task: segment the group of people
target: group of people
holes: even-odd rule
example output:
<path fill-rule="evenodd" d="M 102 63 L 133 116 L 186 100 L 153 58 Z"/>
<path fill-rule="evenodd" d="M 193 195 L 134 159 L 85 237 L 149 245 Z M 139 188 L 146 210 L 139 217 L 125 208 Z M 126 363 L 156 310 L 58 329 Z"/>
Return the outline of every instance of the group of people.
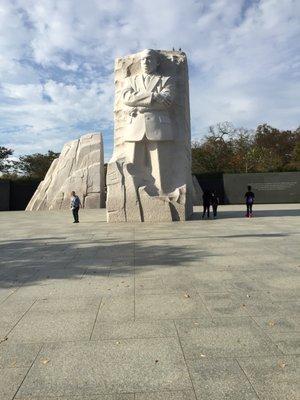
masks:
<path fill-rule="evenodd" d="M 210 217 L 210 206 L 212 206 L 213 213 L 213 217 L 214 219 L 217 218 L 217 210 L 219 203 L 218 197 L 217 196 L 215 192 L 207 190 L 205 190 L 202 197 L 203 201 L 203 211 L 202 218 L 203 220 L 207 214 L 207 216 L 208 220 Z"/>
<path fill-rule="evenodd" d="M 212 207 L 213 214 L 213 218 L 216 219 L 217 217 L 217 210 L 219 203 L 218 197 L 214 191 L 205 190 L 202 197 L 203 199 L 203 208 L 202 219 L 204 219 L 206 215 L 209 220 L 210 216 L 210 207 Z M 246 205 L 246 217 L 251 218 L 253 215 L 252 207 L 253 207 L 254 200 L 255 196 L 250 185 L 248 186 L 247 187 L 247 191 L 244 196 Z"/>
<path fill-rule="evenodd" d="M 206 215 L 209 220 L 210 216 L 210 207 L 212 207 L 213 214 L 213 218 L 216 219 L 217 217 L 217 210 L 219 203 L 219 199 L 214 191 L 205 190 L 202 197 L 203 199 L 203 210 L 202 219 L 204 219 Z M 246 205 L 246 217 L 252 217 L 253 215 L 252 209 L 254 201 L 255 196 L 252 190 L 251 186 L 247 186 L 247 191 L 244 196 Z M 73 190 L 71 193 L 71 208 L 74 219 L 74 223 L 79 223 L 79 209 L 81 205 L 81 201 Z"/>

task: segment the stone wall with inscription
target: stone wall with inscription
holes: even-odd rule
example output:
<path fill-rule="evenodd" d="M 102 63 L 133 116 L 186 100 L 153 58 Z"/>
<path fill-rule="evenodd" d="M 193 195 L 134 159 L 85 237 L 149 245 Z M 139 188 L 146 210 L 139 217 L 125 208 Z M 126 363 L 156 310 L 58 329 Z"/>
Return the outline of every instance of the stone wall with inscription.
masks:
<path fill-rule="evenodd" d="M 255 194 L 255 203 L 296 203 L 300 202 L 300 172 L 281 172 L 279 173 L 259 173 L 237 174 L 223 174 L 224 194 L 225 204 L 237 204 L 244 203 L 244 195 L 247 189 L 247 185 L 252 185 L 252 190 Z"/>

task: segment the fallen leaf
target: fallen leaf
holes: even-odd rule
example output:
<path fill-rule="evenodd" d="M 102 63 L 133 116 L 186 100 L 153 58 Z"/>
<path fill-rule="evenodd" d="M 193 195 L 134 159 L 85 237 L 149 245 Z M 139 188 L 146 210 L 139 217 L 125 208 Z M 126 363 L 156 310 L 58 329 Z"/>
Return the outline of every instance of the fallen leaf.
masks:
<path fill-rule="evenodd" d="M 278 364 L 280 368 L 285 368 L 287 365 L 285 362 L 281 361 L 280 360 Z"/>

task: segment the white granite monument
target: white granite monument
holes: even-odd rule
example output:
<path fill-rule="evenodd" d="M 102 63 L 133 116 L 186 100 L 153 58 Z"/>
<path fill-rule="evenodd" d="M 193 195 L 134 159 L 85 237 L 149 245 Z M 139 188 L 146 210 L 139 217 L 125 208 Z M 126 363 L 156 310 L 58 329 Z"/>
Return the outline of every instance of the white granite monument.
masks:
<path fill-rule="evenodd" d="M 188 219 L 192 213 L 192 191 L 191 166 L 189 97 L 187 60 L 184 53 L 175 51 L 163 51 L 145 50 L 140 53 L 127 56 L 116 60 L 115 67 L 115 119 L 114 152 L 108 165 L 107 176 L 108 195 L 107 200 L 107 222 L 164 221 L 179 221 Z"/>
<path fill-rule="evenodd" d="M 195 175 L 192 175 L 193 189 L 193 205 L 195 206 L 199 206 L 203 204 L 202 195 L 203 197 L 203 192 L 199 183 Z"/>
<path fill-rule="evenodd" d="M 29 203 L 26 209 L 30 211 L 37 210 L 49 210 L 70 209 L 70 193 L 74 190 L 79 197 L 84 208 L 105 208 L 105 193 L 104 188 L 105 184 L 104 171 L 104 162 L 102 134 L 95 134 L 91 133 L 83 136 L 78 139 L 65 144 L 59 157 L 53 161 L 44 179 L 40 184 Z"/>

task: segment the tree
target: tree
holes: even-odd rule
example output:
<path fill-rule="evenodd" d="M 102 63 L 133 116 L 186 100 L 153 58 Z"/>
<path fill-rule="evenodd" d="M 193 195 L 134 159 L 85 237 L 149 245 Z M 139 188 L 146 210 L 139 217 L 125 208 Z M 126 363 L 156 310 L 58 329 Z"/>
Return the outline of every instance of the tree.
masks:
<path fill-rule="evenodd" d="M 295 146 L 293 150 L 291 162 L 290 161 L 289 167 L 293 170 L 300 170 L 300 127 L 295 131 L 296 133 L 296 142 Z"/>
<path fill-rule="evenodd" d="M 233 125 L 227 121 L 210 126 L 208 129 L 208 133 L 202 142 L 196 141 L 192 142 L 192 173 L 203 173 L 210 172 L 208 173 L 222 172 L 231 168 L 232 150 L 232 145 L 230 138 L 233 133 Z"/>
<path fill-rule="evenodd" d="M 293 152 L 296 145 L 298 135 L 296 131 L 289 131 L 291 130 L 282 131 L 272 127 L 266 124 L 258 125 L 256 130 L 254 143 L 258 147 L 263 150 L 267 157 L 269 162 L 266 168 L 270 171 L 282 171 L 287 169 L 293 158 Z"/>
<path fill-rule="evenodd" d="M 56 153 L 50 150 L 45 154 L 37 153 L 29 155 L 21 156 L 19 160 L 14 162 L 14 172 L 30 178 L 43 180 L 48 170 L 54 159 L 58 158 L 60 153 Z"/>
<path fill-rule="evenodd" d="M 237 173 L 264 172 L 298 170 L 300 169 L 300 127 L 294 131 L 282 131 L 265 124 L 258 126 L 255 131 L 242 128 L 235 128 L 230 122 L 224 122 L 209 127 L 208 132 L 202 141 L 196 141 L 192 143 L 192 173 L 230 172 Z"/>
<path fill-rule="evenodd" d="M 13 154 L 13 150 L 2 146 L 0 146 L 0 172 L 5 173 L 6 173 L 9 171 L 11 164 L 11 163 L 6 159 Z"/>

